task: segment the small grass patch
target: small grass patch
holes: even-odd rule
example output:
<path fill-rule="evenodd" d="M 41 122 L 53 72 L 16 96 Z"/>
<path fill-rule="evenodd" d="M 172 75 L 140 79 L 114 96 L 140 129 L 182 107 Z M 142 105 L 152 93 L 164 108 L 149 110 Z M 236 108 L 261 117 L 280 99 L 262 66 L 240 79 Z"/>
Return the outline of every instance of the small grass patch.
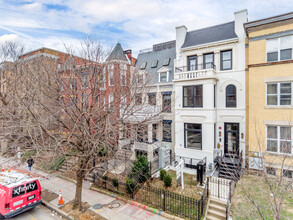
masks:
<path fill-rule="evenodd" d="M 234 219 L 260 219 L 259 210 L 265 218 L 269 220 L 274 218 L 274 206 L 273 197 L 270 190 L 268 185 L 263 177 L 259 176 L 252 176 L 248 175 L 242 177 L 238 183 L 233 195 L 232 200 L 230 211 L 230 215 Z M 280 219 L 293 219 L 293 203 L 292 190 L 288 190 L 284 200 L 280 216 Z M 254 206 L 252 202 L 256 203 Z M 257 210 L 256 205 L 258 208 Z"/>
<path fill-rule="evenodd" d="M 184 189 L 183 191 L 181 185 L 177 187 L 176 172 L 171 170 L 168 170 L 167 173 L 168 174 L 172 177 L 172 185 L 169 187 L 165 187 L 164 185 L 164 181 L 160 180 L 160 178 L 153 178 L 153 180 L 148 181 L 148 183 L 147 184 L 152 187 L 163 189 L 186 196 L 197 199 L 200 199 L 203 191 L 203 188 L 197 186 L 198 184 L 198 182 L 196 180 L 196 176 L 194 175 L 184 173 Z"/>

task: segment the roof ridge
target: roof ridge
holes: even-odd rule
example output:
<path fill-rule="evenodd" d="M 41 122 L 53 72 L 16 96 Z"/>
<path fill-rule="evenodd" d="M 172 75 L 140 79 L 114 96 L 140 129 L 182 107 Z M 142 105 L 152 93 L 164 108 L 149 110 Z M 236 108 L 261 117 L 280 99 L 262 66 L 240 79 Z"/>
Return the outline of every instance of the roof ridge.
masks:
<path fill-rule="evenodd" d="M 235 23 L 235 21 L 232 21 L 228 22 L 216 25 L 211 26 L 198 29 L 186 32 L 188 33 L 198 31 L 207 29 L 220 26 L 232 23 Z"/>

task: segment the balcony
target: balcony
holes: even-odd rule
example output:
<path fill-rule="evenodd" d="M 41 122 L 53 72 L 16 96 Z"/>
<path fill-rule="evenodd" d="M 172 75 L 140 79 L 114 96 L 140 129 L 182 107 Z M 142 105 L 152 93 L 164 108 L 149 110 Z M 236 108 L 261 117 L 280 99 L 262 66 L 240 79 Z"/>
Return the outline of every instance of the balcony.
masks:
<path fill-rule="evenodd" d="M 208 63 L 204 65 L 202 64 L 191 66 L 175 67 L 175 70 L 174 81 L 181 81 L 197 79 L 217 79 L 216 74 L 216 67 L 215 65 L 211 63 Z"/>
<path fill-rule="evenodd" d="M 130 123 L 149 122 L 156 122 L 161 120 L 162 118 L 162 116 L 160 114 L 161 110 L 161 106 L 157 105 L 147 105 L 128 106 L 125 110 L 125 108 L 120 110 L 120 114 L 124 121 Z"/>

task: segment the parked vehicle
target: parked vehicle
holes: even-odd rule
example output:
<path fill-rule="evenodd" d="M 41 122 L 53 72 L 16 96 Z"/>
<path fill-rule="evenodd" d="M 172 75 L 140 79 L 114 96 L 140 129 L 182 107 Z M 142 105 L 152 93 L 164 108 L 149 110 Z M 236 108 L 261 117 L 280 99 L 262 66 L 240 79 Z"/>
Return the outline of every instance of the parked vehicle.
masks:
<path fill-rule="evenodd" d="M 0 220 L 6 218 L 10 218 L 15 216 L 30 209 L 35 207 L 41 203 L 41 186 L 39 182 L 38 178 L 33 177 L 27 173 L 17 170 L 12 169 L 10 170 L 0 171 Z"/>

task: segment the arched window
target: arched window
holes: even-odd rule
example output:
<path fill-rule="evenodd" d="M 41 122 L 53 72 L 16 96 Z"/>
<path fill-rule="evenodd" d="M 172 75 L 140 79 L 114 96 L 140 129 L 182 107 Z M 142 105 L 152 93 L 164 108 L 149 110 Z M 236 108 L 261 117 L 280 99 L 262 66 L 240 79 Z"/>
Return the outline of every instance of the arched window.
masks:
<path fill-rule="evenodd" d="M 236 107 L 236 87 L 233 85 L 231 84 L 227 86 L 226 89 L 226 107 Z"/>

